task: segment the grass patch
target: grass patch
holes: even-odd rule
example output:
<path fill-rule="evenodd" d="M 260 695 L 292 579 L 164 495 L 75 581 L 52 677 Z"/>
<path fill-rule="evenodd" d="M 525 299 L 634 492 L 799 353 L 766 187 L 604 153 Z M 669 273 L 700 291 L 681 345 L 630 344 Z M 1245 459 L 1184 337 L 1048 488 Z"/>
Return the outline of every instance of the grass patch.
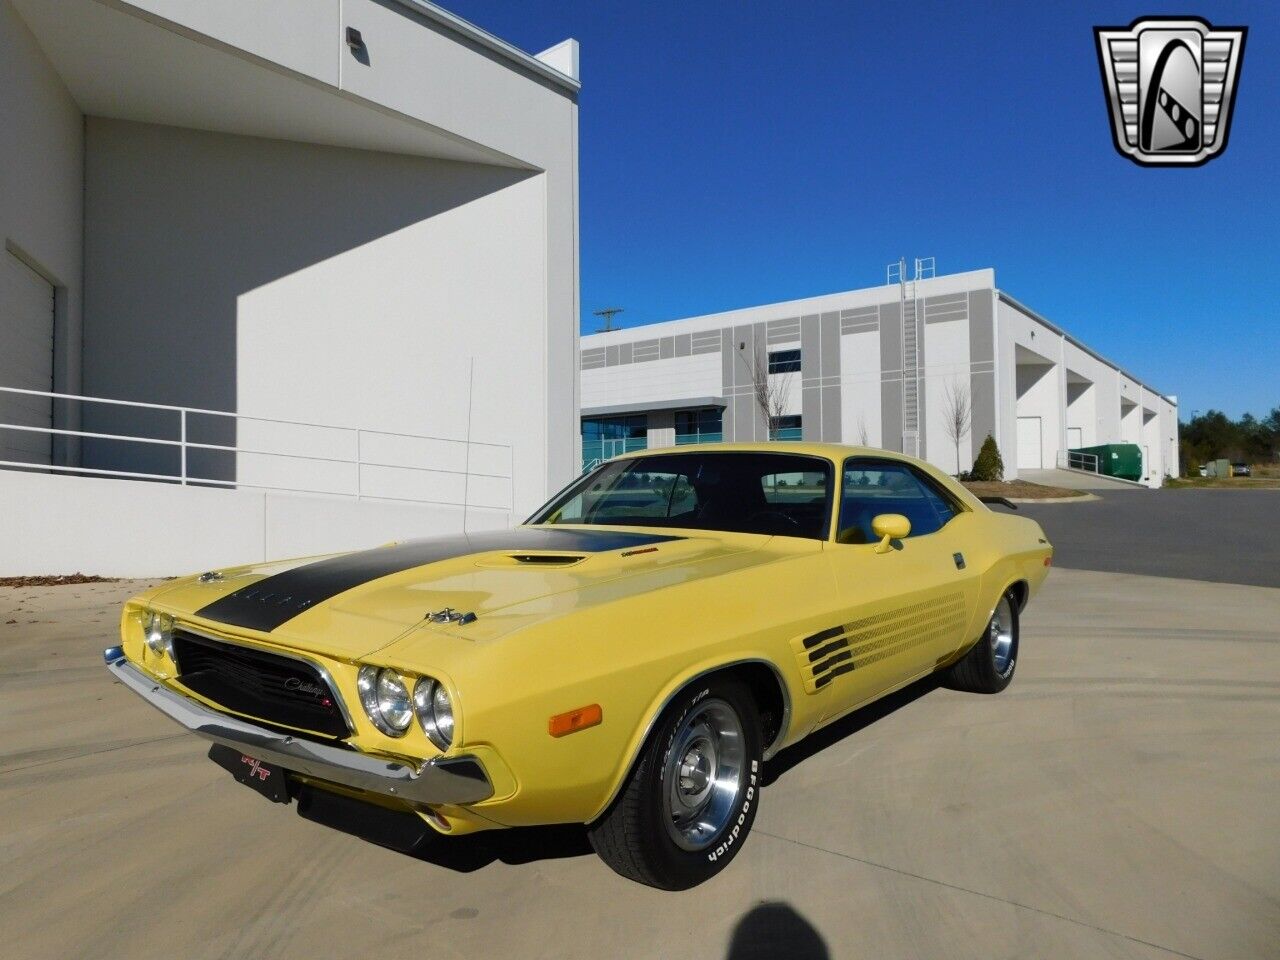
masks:
<path fill-rule="evenodd" d="M 1167 480 L 1163 486 L 1173 489 L 1280 489 L 1280 476 L 1254 476 L 1250 477 L 1199 477 L 1177 478 Z"/>
<path fill-rule="evenodd" d="M 963 486 L 976 496 L 999 496 L 1011 499 L 1025 499 L 1034 500 L 1079 497 L 1086 496 L 1086 491 L 1065 488 L 1034 483 L 1022 480 L 1011 481 L 964 481 Z"/>
<path fill-rule="evenodd" d="M 47 575 L 0 577 L 0 587 L 30 587 L 71 585 L 93 583 L 110 583 L 119 582 L 121 578 L 105 577 L 76 573 L 68 575 Z"/>

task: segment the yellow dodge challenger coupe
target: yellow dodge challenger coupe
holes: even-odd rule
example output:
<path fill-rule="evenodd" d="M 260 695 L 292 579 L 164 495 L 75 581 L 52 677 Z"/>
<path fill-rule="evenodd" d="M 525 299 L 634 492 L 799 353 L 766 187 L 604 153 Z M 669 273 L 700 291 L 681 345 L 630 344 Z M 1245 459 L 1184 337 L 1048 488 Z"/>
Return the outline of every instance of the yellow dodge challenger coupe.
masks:
<path fill-rule="evenodd" d="M 664 889 L 688 888 L 719 872 L 741 848 L 759 808 L 763 764 L 772 754 L 873 700 L 935 671 L 960 690 L 995 694 L 1010 682 L 1018 660 L 1020 612 L 1046 577 L 1053 551 L 1037 523 L 990 509 L 956 482 L 922 461 L 882 451 L 811 443 L 699 445 L 641 452 L 606 462 L 574 483 L 515 530 L 409 541 L 347 554 L 218 570 L 166 583 L 126 603 L 120 645 L 104 652 L 111 674 L 169 717 L 210 742 L 241 780 L 284 803 L 304 789 L 327 791 L 416 814 L 442 835 L 535 824 L 586 823 L 594 849 L 620 875 Z"/>

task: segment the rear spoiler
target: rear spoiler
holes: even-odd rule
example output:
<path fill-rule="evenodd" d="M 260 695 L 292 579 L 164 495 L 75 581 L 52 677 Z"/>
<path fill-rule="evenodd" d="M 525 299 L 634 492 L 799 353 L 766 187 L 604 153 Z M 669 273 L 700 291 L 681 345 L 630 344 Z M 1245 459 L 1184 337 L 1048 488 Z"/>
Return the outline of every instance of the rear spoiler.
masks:
<path fill-rule="evenodd" d="M 1000 505 L 1016 511 L 1018 509 L 1017 505 L 1005 497 L 997 496 L 979 496 L 978 498 L 982 503 L 992 505 Z"/>

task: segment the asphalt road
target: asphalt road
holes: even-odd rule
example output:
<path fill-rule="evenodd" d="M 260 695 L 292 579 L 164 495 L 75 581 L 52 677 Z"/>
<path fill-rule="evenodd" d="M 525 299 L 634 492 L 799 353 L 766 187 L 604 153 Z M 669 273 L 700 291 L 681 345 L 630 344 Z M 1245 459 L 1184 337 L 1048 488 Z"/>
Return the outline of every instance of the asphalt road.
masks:
<path fill-rule="evenodd" d="M 384 957 L 824 960 L 828 958 L 1274 958 L 1280 938 L 1280 736 L 1280 590 L 1056 569 L 1025 615 L 1018 677 L 999 697 L 970 696 L 922 683 L 846 720 L 768 763 L 756 826 L 737 859 L 714 880 L 684 895 L 659 892 L 619 879 L 591 854 L 581 828 L 542 829 L 437 841 L 411 857 L 337 830 L 341 817 L 312 822 L 243 788 L 205 757 L 206 749 L 107 676 L 99 650 L 113 640 L 119 604 L 136 583 L 0 591 L 0 954 L 25 960 Z"/>
<path fill-rule="evenodd" d="M 1055 547 L 1054 565 L 1069 568 L 1280 587 L 1280 490 L 1117 490 L 1097 491 L 1102 499 L 1079 503 L 1051 504 L 1019 504 L 1019 515 L 1037 519 Z"/>

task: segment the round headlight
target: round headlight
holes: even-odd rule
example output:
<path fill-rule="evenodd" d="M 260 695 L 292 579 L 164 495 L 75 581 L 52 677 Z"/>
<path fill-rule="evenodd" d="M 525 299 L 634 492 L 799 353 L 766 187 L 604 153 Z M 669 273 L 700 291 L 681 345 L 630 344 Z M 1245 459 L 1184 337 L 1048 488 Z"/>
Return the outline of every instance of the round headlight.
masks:
<path fill-rule="evenodd" d="M 419 680 L 414 689 L 414 706 L 421 726 L 433 744 L 443 751 L 449 749 L 453 739 L 454 721 L 451 701 L 445 686 L 430 678 L 424 678 Z"/>
<path fill-rule="evenodd" d="M 143 615 L 144 638 L 147 645 L 154 654 L 166 653 L 172 656 L 172 641 L 173 619 L 170 615 L 147 610 Z"/>
<path fill-rule="evenodd" d="M 357 684 L 362 705 L 368 717 L 381 732 L 394 737 L 402 736 L 412 721 L 413 711 L 409 695 L 404 683 L 393 670 L 364 666 L 358 671 Z"/>

